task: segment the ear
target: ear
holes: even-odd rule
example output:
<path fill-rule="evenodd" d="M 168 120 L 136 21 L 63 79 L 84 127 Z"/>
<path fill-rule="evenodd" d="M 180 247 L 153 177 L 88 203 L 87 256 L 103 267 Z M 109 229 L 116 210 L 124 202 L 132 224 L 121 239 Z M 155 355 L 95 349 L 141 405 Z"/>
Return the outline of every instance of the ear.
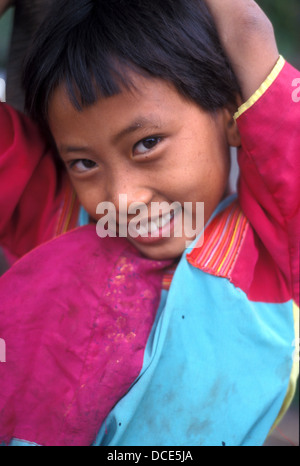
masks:
<path fill-rule="evenodd" d="M 241 140 L 239 131 L 235 120 L 233 117 L 237 109 L 236 106 L 231 105 L 227 105 L 229 106 L 223 108 L 223 115 L 224 127 L 228 145 L 234 147 L 240 147 L 241 143 Z M 240 105 L 239 102 L 238 105 Z"/>

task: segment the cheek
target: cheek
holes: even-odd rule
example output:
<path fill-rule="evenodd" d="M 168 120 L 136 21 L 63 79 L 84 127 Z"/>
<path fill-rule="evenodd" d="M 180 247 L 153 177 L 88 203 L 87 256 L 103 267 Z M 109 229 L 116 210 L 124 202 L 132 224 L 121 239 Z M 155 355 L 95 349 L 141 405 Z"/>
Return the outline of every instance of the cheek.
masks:
<path fill-rule="evenodd" d="M 183 170 L 179 179 L 182 185 L 191 198 L 197 196 L 199 201 L 208 201 L 211 196 L 216 196 L 219 191 L 223 192 L 226 187 L 230 169 L 230 159 L 227 153 L 222 156 L 213 152 L 206 155 L 200 154 L 198 155 L 197 160 L 190 164 Z"/>
<path fill-rule="evenodd" d="M 203 202 L 204 204 L 205 223 L 207 222 L 218 205 L 225 196 L 227 192 L 228 181 L 230 168 L 230 160 L 228 152 L 224 151 L 216 155 L 213 153 L 201 160 L 201 164 L 197 167 L 195 167 L 187 183 L 190 198 L 197 202 Z"/>
<path fill-rule="evenodd" d="M 222 157 L 217 158 L 210 164 L 208 178 L 208 184 L 207 188 L 212 199 L 213 203 L 218 203 L 223 197 L 227 189 L 229 177 L 230 169 L 230 158 L 229 153 L 225 153 Z"/>
<path fill-rule="evenodd" d="M 100 216 L 96 214 L 96 210 L 99 203 L 103 201 L 103 196 L 99 190 L 89 186 L 85 183 L 78 183 L 73 181 L 72 183 L 80 203 L 91 217 L 96 221 Z"/>

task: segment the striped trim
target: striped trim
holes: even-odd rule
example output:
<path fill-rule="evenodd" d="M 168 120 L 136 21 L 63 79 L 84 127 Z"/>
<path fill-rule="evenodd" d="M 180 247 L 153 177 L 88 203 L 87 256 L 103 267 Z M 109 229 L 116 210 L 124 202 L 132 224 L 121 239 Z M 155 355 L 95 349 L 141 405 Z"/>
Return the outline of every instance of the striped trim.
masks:
<path fill-rule="evenodd" d="M 164 275 L 163 277 L 162 284 L 162 289 L 166 290 L 168 291 L 171 285 L 172 280 L 177 266 L 177 263 L 176 265 L 169 269 L 167 271 Z"/>
<path fill-rule="evenodd" d="M 203 237 L 198 241 L 199 246 L 194 248 L 191 253 L 187 254 L 187 259 L 190 264 L 208 273 L 221 277 L 230 278 L 232 270 L 236 260 L 246 232 L 248 228 L 248 221 L 242 211 L 236 200 L 223 211 L 218 214 L 209 224 L 205 229 L 204 234 L 204 242 Z"/>
<path fill-rule="evenodd" d="M 75 192 L 71 185 L 67 184 L 65 195 L 62 205 L 56 229 L 55 236 L 60 235 L 78 226 L 78 222 L 79 212 L 80 208 L 76 193 Z"/>
<path fill-rule="evenodd" d="M 238 110 L 234 115 L 234 119 L 236 119 L 240 116 L 247 110 L 256 103 L 269 88 L 271 86 L 282 70 L 285 64 L 285 59 L 281 56 L 280 56 L 275 66 L 269 75 L 259 88 L 245 103 L 240 106 Z"/>

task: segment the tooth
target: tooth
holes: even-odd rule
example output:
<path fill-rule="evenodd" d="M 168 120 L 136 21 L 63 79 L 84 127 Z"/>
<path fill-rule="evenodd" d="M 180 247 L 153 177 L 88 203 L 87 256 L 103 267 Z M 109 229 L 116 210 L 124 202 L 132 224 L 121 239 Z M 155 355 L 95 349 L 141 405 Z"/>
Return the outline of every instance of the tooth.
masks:
<path fill-rule="evenodd" d="M 161 227 L 163 227 L 168 223 L 169 223 L 171 218 L 171 214 L 169 213 L 167 214 L 165 214 L 161 219 Z"/>
<path fill-rule="evenodd" d="M 158 219 L 153 219 L 149 220 L 148 225 L 149 231 L 151 230 L 152 232 L 152 228 L 154 229 L 158 229 L 160 228 L 159 219 L 157 218 Z"/>
<path fill-rule="evenodd" d="M 138 231 L 139 235 L 142 236 L 149 236 L 149 234 L 155 236 L 155 232 L 156 234 L 160 228 L 162 228 L 169 223 L 174 216 L 174 214 L 169 212 L 157 218 L 150 221 L 148 221 L 145 219 L 139 222 L 135 227 L 136 231 Z M 136 227 L 139 226 L 139 228 Z"/>
<path fill-rule="evenodd" d="M 140 236 L 148 236 L 148 229 L 146 225 L 141 223 L 140 226 L 140 228 L 136 230 L 138 231 Z"/>
<path fill-rule="evenodd" d="M 150 233 L 152 237 L 158 237 L 159 235 L 159 225 L 158 227 L 157 222 L 151 221 L 151 223 L 149 223 L 149 233 Z"/>
<path fill-rule="evenodd" d="M 158 224 L 156 223 L 158 222 L 153 221 L 152 220 L 149 224 L 148 230 L 152 233 L 156 232 L 159 228 Z"/>

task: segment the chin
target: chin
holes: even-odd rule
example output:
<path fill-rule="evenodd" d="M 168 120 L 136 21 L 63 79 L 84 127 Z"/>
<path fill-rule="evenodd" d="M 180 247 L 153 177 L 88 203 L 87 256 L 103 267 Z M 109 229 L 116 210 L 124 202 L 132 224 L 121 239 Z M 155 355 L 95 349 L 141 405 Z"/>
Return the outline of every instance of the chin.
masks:
<path fill-rule="evenodd" d="M 163 242 L 167 244 L 145 245 L 137 244 L 136 242 L 130 241 L 144 256 L 150 259 L 159 261 L 166 260 L 175 260 L 181 257 L 186 247 L 186 241 L 180 241 L 180 243 L 176 237 L 177 241 L 173 241 Z"/>

